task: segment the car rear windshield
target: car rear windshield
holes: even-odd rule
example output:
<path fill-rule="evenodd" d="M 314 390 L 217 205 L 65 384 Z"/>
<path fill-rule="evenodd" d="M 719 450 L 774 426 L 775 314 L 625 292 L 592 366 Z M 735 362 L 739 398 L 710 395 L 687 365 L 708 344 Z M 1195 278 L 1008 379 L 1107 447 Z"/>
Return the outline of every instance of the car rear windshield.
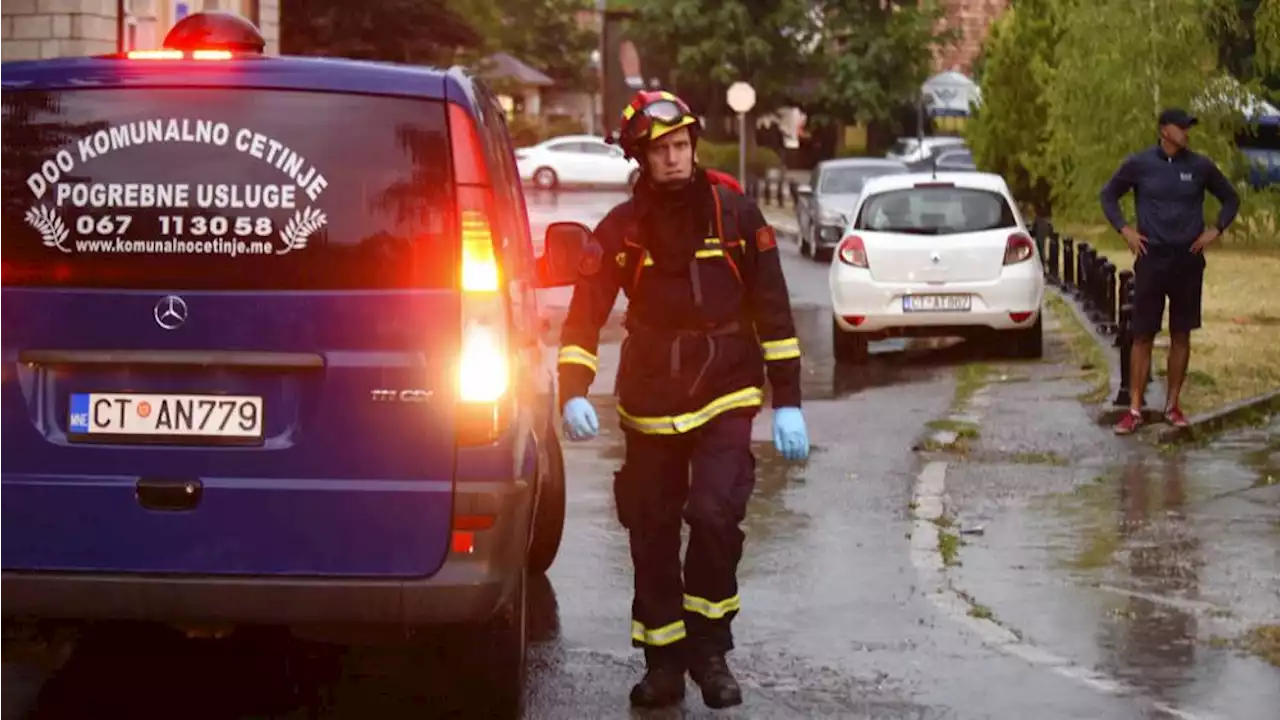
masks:
<path fill-rule="evenodd" d="M 5 284 L 151 289 L 166 288 L 260 290 L 440 288 L 454 285 L 459 252 L 446 109 L 440 102 L 349 94 L 237 89 L 131 89 L 3 92 L 3 254 Z"/>
<path fill-rule="evenodd" d="M 1017 221 L 1013 210 L 1002 194 L 986 190 L 948 186 L 909 188 L 878 193 L 866 199 L 854 223 L 855 229 L 928 235 L 944 235 L 976 232 L 1017 227 Z"/>
<path fill-rule="evenodd" d="M 824 170 L 818 192 L 824 194 L 855 194 L 860 193 L 865 181 L 869 178 L 883 175 L 907 172 L 906 168 L 902 168 L 886 165 L 886 166 L 835 168 Z"/>

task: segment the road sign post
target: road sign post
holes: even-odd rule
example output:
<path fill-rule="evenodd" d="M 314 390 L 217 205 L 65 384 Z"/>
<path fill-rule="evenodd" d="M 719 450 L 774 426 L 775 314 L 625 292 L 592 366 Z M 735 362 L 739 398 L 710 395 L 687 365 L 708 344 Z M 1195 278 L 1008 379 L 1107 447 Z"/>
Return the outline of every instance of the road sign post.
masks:
<path fill-rule="evenodd" d="M 727 105 L 737 113 L 738 119 L 739 149 L 739 182 L 745 187 L 747 182 L 746 177 L 747 130 L 746 115 L 754 106 L 756 101 L 756 94 L 753 87 L 745 82 L 735 82 L 728 89 L 726 96 Z"/>

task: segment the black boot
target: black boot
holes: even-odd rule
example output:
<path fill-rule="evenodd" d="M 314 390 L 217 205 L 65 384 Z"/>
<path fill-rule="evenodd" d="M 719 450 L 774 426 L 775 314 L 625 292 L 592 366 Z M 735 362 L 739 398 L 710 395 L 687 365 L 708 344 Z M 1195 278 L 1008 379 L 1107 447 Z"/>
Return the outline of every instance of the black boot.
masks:
<path fill-rule="evenodd" d="M 641 681 L 632 688 L 630 695 L 630 701 L 633 706 L 644 708 L 660 708 L 676 704 L 682 701 L 686 690 L 683 666 L 673 664 L 657 664 L 649 667 Z"/>
<path fill-rule="evenodd" d="M 711 653 L 700 656 L 690 663 L 689 671 L 691 676 L 701 689 L 704 702 L 708 707 L 716 709 L 732 707 L 742 703 L 742 694 L 740 686 L 729 669 L 724 654 Z"/>

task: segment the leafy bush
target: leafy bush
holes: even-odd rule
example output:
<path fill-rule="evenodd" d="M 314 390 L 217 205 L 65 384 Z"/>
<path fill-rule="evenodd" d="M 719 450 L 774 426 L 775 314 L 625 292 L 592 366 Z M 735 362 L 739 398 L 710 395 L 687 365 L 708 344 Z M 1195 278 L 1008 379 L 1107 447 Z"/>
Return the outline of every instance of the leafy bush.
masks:
<path fill-rule="evenodd" d="M 700 138 L 697 148 L 698 161 L 701 166 L 736 175 L 739 169 L 739 152 L 738 143 L 716 143 Z M 784 168 L 784 162 L 777 152 L 771 149 L 757 146 L 747 153 L 747 173 L 753 176 L 763 176 L 768 170 Z"/>

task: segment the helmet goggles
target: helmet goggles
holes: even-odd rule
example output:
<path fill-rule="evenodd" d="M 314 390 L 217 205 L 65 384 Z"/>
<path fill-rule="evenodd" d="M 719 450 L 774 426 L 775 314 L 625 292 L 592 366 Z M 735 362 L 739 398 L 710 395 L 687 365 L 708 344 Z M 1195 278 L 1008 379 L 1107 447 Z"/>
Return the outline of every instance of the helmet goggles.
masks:
<path fill-rule="evenodd" d="M 628 106 L 624 111 L 624 124 L 621 130 L 621 140 L 624 145 L 632 146 L 637 143 L 658 138 L 680 128 L 696 123 L 696 119 L 683 103 L 671 96 L 651 102 L 638 109 Z"/>

